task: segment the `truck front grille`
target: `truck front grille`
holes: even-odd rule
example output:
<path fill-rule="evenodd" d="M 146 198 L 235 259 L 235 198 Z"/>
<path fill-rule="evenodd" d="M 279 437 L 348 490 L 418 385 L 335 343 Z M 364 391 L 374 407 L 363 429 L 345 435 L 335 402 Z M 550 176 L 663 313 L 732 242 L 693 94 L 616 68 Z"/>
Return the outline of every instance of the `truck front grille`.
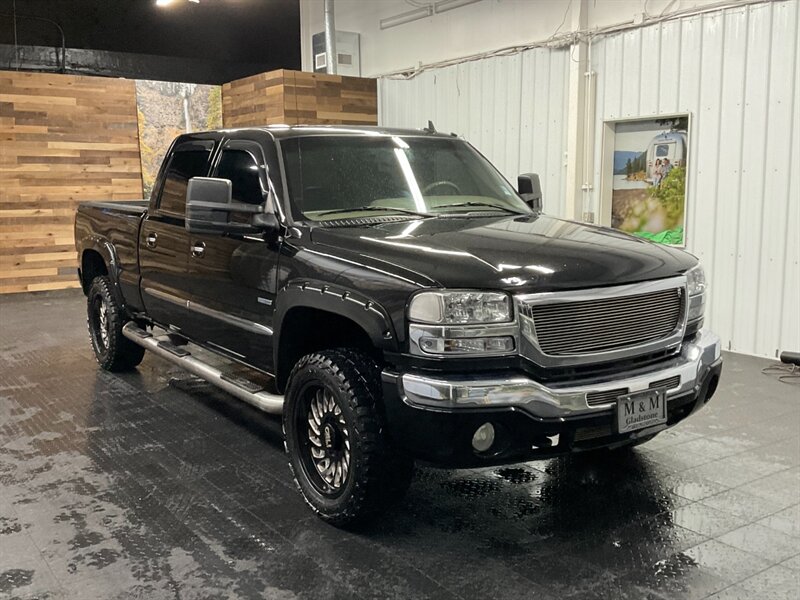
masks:
<path fill-rule="evenodd" d="M 588 392 L 586 396 L 588 406 L 595 406 L 607 404 L 615 402 L 621 397 L 629 393 L 629 387 L 592 392 Z M 671 377 L 651 382 L 648 386 L 649 389 L 664 388 L 668 391 L 678 387 L 681 381 L 680 375 L 676 375 Z"/>
<path fill-rule="evenodd" d="M 674 287 L 645 293 L 586 300 L 532 303 L 521 302 L 519 308 L 521 315 L 533 321 L 536 341 L 543 354 L 551 356 L 572 355 L 583 355 L 623 349 L 657 341 L 668 337 L 680 326 L 684 308 L 683 287 Z"/>
<path fill-rule="evenodd" d="M 596 406 L 616 402 L 618 398 L 628 393 L 628 388 L 620 388 L 616 389 L 608 390 L 597 392 L 589 392 L 586 396 L 588 406 Z"/>
<path fill-rule="evenodd" d="M 675 375 L 675 376 L 653 382 L 648 387 L 652 389 L 657 388 L 666 388 L 667 390 L 671 390 L 678 387 L 681 383 L 681 379 L 680 375 Z"/>

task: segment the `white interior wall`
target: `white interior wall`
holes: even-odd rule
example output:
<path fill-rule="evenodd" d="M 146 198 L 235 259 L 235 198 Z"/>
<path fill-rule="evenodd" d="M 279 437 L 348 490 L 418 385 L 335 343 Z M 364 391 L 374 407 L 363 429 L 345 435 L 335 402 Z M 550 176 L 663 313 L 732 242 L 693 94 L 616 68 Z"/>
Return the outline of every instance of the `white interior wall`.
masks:
<path fill-rule="evenodd" d="M 726 349 L 771 357 L 779 350 L 800 350 L 800 80 L 800 6 L 796 0 L 729 9 L 642 28 L 600 40 L 592 45 L 592 67 L 597 74 L 595 181 L 601 182 L 602 125 L 605 120 L 684 112 L 691 114 L 686 233 L 687 250 L 701 258 L 711 282 L 711 304 L 707 308 L 708 324 L 721 335 Z M 599 205 L 596 193 L 593 202 L 595 212 Z"/>
<path fill-rule="evenodd" d="M 484 0 L 385 30 L 380 30 L 380 20 L 410 11 L 421 5 L 433 4 L 436 0 L 334 0 L 336 30 L 358 32 L 361 36 L 361 54 L 362 76 L 373 77 L 440 61 L 545 39 L 557 32 L 570 31 L 572 17 L 582 0 Z M 667 8 L 671 10 L 711 3 L 715 0 L 589 0 L 587 4 L 591 26 L 603 26 L 631 20 L 645 12 L 654 16 Z M 300 0 L 302 69 L 312 71 L 311 40 L 313 34 L 324 30 L 324 0 Z"/>
<path fill-rule="evenodd" d="M 379 79 L 379 117 L 381 125 L 421 128 L 431 119 L 439 131 L 454 132 L 468 140 L 497 166 L 507 179 L 515 185 L 517 175 L 524 172 L 538 172 L 541 178 L 545 208 L 551 214 L 560 214 L 563 208 L 565 176 L 567 70 L 568 50 L 534 49 L 510 57 L 497 57 L 425 72 L 411 80 Z"/>
<path fill-rule="evenodd" d="M 591 49 L 591 67 L 597 74 L 594 169 L 595 189 L 586 209 L 598 212 L 603 124 L 605 120 L 681 112 L 692 113 L 688 187 L 687 249 L 701 258 L 711 279 L 711 303 L 707 310 L 707 323 L 722 336 L 726 349 L 773 357 L 778 350 L 800 350 L 800 113 L 800 9 L 797 0 L 731 8 L 644 27 L 595 40 Z M 542 172 L 546 211 L 563 215 L 566 200 L 566 123 L 568 116 L 570 51 L 539 48 L 516 56 L 488 58 L 424 72 L 411 80 L 381 79 L 379 83 L 379 116 L 380 124 L 419 128 L 431 118 L 440 130 L 456 131 L 473 143 L 511 179 L 520 171 Z M 611 23 L 645 5 L 637 0 L 621 0 L 616 10 L 599 1 L 587 3 L 589 10 L 602 11 Z M 668 4 L 647 2 L 648 13 L 657 15 Z M 500 0 L 483 0 L 499 9 Z M 468 55 L 480 50 L 469 43 Z M 413 51 L 409 43 L 398 55 Z M 379 70 L 393 70 L 386 62 Z M 470 6 L 446 14 L 470 10 Z"/>

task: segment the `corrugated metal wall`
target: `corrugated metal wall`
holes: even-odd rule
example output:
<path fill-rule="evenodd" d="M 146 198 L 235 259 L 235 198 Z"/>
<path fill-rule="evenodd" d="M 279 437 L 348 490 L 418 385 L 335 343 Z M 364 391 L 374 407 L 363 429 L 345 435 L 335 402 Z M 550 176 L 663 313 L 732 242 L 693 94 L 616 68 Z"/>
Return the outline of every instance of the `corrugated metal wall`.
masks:
<path fill-rule="evenodd" d="M 590 210 L 598 211 L 603 121 L 681 112 L 692 113 L 688 185 L 687 249 L 701 258 L 711 279 L 711 302 L 707 310 L 708 324 L 721 335 L 726 349 L 773 357 L 778 349 L 800 350 L 800 70 L 800 8 L 797 0 L 730 9 L 650 26 L 596 40 L 591 49 L 592 68 L 597 72 L 595 136 L 595 196 Z M 431 71 L 409 81 L 383 79 L 379 84 L 379 123 L 389 126 L 421 127 L 431 118 L 439 130 L 456 131 L 474 144 L 512 180 L 522 170 L 542 173 L 546 212 L 560 215 L 566 194 L 565 167 L 569 53 L 565 50 L 536 49 L 513 57 L 492 58 Z"/>
<path fill-rule="evenodd" d="M 537 172 L 541 176 L 545 208 L 552 215 L 562 210 L 565 179 L 566 122 L 569 54 L 567 50 L 536 49 L 512 56 L 490 58 L 426 72 L 411 80 L 380 79 L 379 84 L 379 123 L 384 126 L 423 128 L 431 119 L 439 131 L 454 132 L 464 137 L 493 162 L 513 184 L 520 172 Z"/>
<path fill-rule="evenodd" d="M 602 121 L 611 119 L 683 112 L 692 113 L 688 180 L 687 249 L 701 259 L 711 280 L 711 303 L 707 310 L 709 325 L 721 335 L 725 347 L 747 353 L 774 356 L 777 349 L 800 349 L 800 99 L 800 30 L 798 1 L 754 5 L 706 14 L 638 29 L 598 41 L 592 47 L 592 65 L 597 74 L 597 145 L 595 155 L 595 182 L 600 182 Z"/>

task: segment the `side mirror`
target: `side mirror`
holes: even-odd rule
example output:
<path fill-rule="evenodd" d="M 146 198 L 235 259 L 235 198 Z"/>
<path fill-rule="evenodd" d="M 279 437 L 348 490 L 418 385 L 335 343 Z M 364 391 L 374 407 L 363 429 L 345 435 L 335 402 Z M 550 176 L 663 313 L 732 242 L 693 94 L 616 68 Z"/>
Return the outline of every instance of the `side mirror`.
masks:
<path fill-rule="evenodd" d="M 265 213 L 262 206 L 232 201 L 232 184 L 230 180 L 218 178 L 194 177 L 189 180 L 187 189 L 185 226 L 187 231 L 195 233 L 247 233 L 267 229 L 277 229 L 278 223 L 274 213 Z M 231 213 L 253 214 L 250 223 L 238 223 L 230 222 Z"/>
<path fill-rule="evenodd" d="M 534 173 L 522 174 L 518 176 L 518 192 L 525 202 L 537 213 L 542 213 L 542 193 L 540 180 L 538 174 Z"/>

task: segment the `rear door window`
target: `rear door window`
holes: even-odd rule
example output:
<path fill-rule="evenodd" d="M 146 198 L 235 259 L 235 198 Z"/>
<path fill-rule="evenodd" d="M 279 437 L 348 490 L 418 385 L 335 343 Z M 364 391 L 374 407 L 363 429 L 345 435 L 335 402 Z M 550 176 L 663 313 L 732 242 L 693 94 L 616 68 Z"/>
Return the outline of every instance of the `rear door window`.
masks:
<path fill-rule="evenodd" d="M 205 148 L 192 144 L 185 149 L 179 147 L 173 153 L 166 171 L 157 208 L 163 213 L 183 217 L 185 213 L 186 194 L 189 178 L 200 176 L 206 176 L 209 168 L 210 148 Z"/>

